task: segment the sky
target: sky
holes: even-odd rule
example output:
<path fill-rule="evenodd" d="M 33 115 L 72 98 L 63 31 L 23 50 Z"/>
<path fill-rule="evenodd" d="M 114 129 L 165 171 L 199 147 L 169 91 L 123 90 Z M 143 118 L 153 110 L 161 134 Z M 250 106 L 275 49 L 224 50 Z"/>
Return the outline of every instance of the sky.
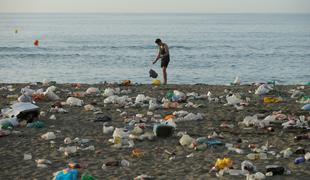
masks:
<path fill-rule="evenodd" d="M 134 13 L 310 13 L 310 0 L 0 0 L 0 13 L 36 13 L 40 12 L 55 13 Z"/>

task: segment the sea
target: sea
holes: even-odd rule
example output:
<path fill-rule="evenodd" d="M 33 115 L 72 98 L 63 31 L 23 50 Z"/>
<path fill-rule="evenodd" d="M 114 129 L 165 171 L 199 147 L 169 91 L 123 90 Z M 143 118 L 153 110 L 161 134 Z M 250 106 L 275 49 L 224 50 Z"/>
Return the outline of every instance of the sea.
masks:
<path fill-rule="evenodd" d="M 167 69 L 168 75 L 168 83 L 179 84 L 213 84 L 217 85 L 228 84 L 234 81 L 235 77 L 239 77 L 243 84 L 274 81 L 279 84 L 298 84 L 310 81 L 310 14 L 112 14 L 101 13 L 85 14 L 75 14 L 37 13 L 27 14 L 1 13 L 0 18 L 0 83 L 41 82 L 45 79 L 59 83 L 71 83 L 75 82 L 84 83 L 118 82 L 128 79 L 135 83 L 151 83 L 153 79 L 149 78 L 149 70 L 154 69 L 159 75 L 158 79 L 162 80 L 162 70 L 159 63 L 151 64 L 158 52 L 158 48 L 154 42 L 158 38 L 168 45 L 170 52 L 170 62 Z M 39 40 L 38 46 L 33 45 L 35 40 Z"/>

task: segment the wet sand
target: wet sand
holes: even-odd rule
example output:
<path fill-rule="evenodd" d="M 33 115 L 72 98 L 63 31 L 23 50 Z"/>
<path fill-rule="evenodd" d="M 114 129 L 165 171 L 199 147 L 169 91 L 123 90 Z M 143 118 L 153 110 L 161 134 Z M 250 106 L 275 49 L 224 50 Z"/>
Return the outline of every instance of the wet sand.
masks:
<path fill-rule="evenodd" d="M 276 86 L 277 94 L 284 98 L 284 102 L 268 104 L 264 104 L 262 100 L 263 96 L 254 95 L 255 86 L 251 85 L 234 86 L 200 85 L 171 85 L 159 86 L 147 85 L 119 86 L 122 89 L 129 89 L 133 91 L 127 96 L 136 97 L 139 93 L 161 100 L 169 90 L 179 90 L 185 93 L 194 92 L 205 94 L 209 91 L 216 97 L 226 95 L 224 91 L 226 89 L 242 93 L 251 99 L 250 103 L 242 110 L 237 110 L 232 106 L 223 106 L 227 101 L 211 102 L 205 99 L 189 100 L 195 103 L 202 104 L 202 107 L 194 108 L 181 108 L 189 112 L 204 113 L 204 120 L 198 121 L 178 122 L 176 132 L 185 131 L 194 138 L 206 137 L 214 131 L 221 132 L 225 138 L 220 140 L 226 143 L 239 144 L 246 154 L 239 154 L 233 152 L 229 152 L 225 146 L 208 147 L 205 151 L 198 151 L 179 145 L 179 137 L 174 136 L 167 138 L 157 138 L 153 141 L 135 141 L 135 148 L 140 148 L 144 153 L 143 158 L 132 157 L 132 148 L 117 149 L 112 147 L 108 139 L 112 138 L 112 134 L 102 134 L 102 122 L 92 122 L 97 116 L 107 115 L 112 118 L 110 124 L 116 127 L 124 127 L 125 123 L 118 110 L 127 112 L 129 116 L 134 116 L 139 113 L 145 115 L 149 107 L 131 107 L 125 109 L 116 105 L 104 105 L 104 96 L 91 95 L 81 98 L 85 104 L 93 104 L 102 110 L 103 115 L 96 115 L 91 111 L 85 111 L 83 107 L 77 107 L 63 106 L 69 113 L 49 113 L 50 107 L 56 102 L 50 101 L 42 101 L 37 103 L 41 110 L 47 112 L 46 117 L 40 117 L 39 120 L 44 122 L 46 126 L 40 129 L 23 127 L 17 127 L 13 130 L 20 131 L 20 135 L 13 134 L 0 138 L 0 179 L 51 179 L 54 172 L 64 169 L 70 161 L 74 161 L 80 164 L 83 168 L 79 170 L 79 176 L 86 170 L 98 179 L 132 179 L 138 175 L 145 174 L 152 176 L 156 179 L 213 179 L 217 178 L 214 173 L 209 172 L 217 158 L 229 157 L 233 160 L 235 169 L 240 169 L 241 161 L 248 160 L 246 156 L 250 151 L 248 144 L 264 145 L 267 141 L 275 147 L 271 149 L 278 153 L 290 146 L 293 150 L 300 146 L 309 152 L 310 148 L 309 140 L 294 141 L 294 136 L 310 131 L 302 129 L 293 129 L 283 130 L 280 124 L 272 124 L 274 132 L 257 128 L 244 129 L 238 126 L 238 122 L 242 122 L 245 116 L 252 115 L 259 113 L 266 116 L 272 114 L 272 112 L 282 110 L 283 114 L 296 116 L 305 115 L 309 120 L 310 113 L 305 111 L 301 110 L 302 104 L 297 103 L 290 97 L 288 90 L 298 86 Z M 293 154 L 289 159 L 279 158 L 268 154 L 268 160 L 258 160 L 252 161 L 259 171 L 265 173 L 265 166 L 274 164 L 283 166 L 291 171 L 290 175 L 269 177 L 266 179 L 310 179 L 310 167 L 308 162 L 297 165 L 294 164 L 294 159 L 301 156 Z M 91 139 L 90 145 L 95 145 L 95 151 L 80 151 L 67 157 L 63 153 L 58 151 L 59 146 L 65 146 L 64 140 L 67 136 L 73 139 L 77 137 Z M 56 84 L 56 94 L 64 101 L 70 96 L 70 92 L 83 91 L 90 87 L 98 87 L 103 92 L 106 87 L 117 87 L 119 85 L 100 84 L 88 85 L 83 83 L 80 89 L 76 90 L 69 84 Z M 12 84 L 16 91 L 0 90 L 0 110 L 10 105 L 6 95 L 15 94 L 20 94 L 20 89 L 29 84 Z M 111 160 L 121 160 L 125 159 L 130 162 L 130 167 L 108 167 L 105 171 L 101 168 L 103 164 Z M 50 141 L 41 139 L 41 135 L 50 131 L 56 132 L 55 146 L 51 148 Z M 34 159 L 45 158 L 53 163 L 46 168 L 37 168 Z M 152 112 L 159 114 L 163 117 L 181 109 L 160 109 Z M 235 125 L 232 129 L 218 127 L 224 122 Z M 245 179 L 245 177 L 225 175 L 223 179 Z M 32 160 L 23 160 L 24 153 L 32 153 Z M 175 159 L 169 160 L 170 156 L 164 150 L 176 153 Z M 305 85 L 304 93 L 309 96 L 310 92 L 310 87 Z M 31 88 L 38 89 L 43 86 L 34 84 Z M 48 119 L 52 114 L 56 116 L 56 120 Z M 193 157 L 187 158 L 186 155 L 193 153 Z M 10 84 L 0 84 L 1 88 Z M 238 139 L 242 139 L 242 143 L 236 143 Z M 154 124 L 150 120 L 147 124 Z"/>

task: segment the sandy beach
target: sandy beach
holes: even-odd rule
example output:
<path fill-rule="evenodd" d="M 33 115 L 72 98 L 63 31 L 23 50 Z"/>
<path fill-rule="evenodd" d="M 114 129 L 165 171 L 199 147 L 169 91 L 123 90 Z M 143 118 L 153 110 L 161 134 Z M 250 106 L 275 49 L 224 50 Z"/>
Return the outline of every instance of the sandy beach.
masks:
<path fill-rule="evenodd" d="M 165 85 L 157 86 L 144 84 L 140 85 L 123 86 L 115 84 L 82 84 L 78 89 L 69 84 L 55 84 L 55 92 L 60 98 L 59 102 L 63 102 L 75 92 L 84 92 L 90 87 L 99 88 L 100 93 L 89 94 L 78 98 L 84 101 L 84 105 L 80 107 L 66 105 L 62 106 L 68 113 L 49 112 L 56 101 L 45 100 L 37 101 L 36 105 L 46 114 L 35 119 L 44 122 L 45 126 L 41 128 L 28 128 L 22 125 L 12 129 L 21 133 L 12 133 L 6 136 L 0 137 L 0 179 L 51 179 L 54 172 L 62 170 L 71 162 L 75 162 L 83 166 L 79 170 L 79 177 L 84 172 L 88 171 L 92 176 L 98 179 L 133 179 L 142 174 L 150 175 L 155 179 L 217 179 L 216 173 L 209 172 L 218 158 L 229 157 L 233 162 L 232 169 L 241 169 L 241 163 L 245 160 L 249 160 L 246 155 L 252 152 L 248 145 L 255 144 L 258 148 L 268 143 L 268 151 L 274 151 L 275 155 L 267 153 L 268 159 L 250 160 L 256 167 L 258 172 L 266 173 L 265 165 L 280 165 L 286 169 L 286 173 L 282 175 L 267 177 L 267 179 L 310 179 L 310 169 L 309 162 L 294 165 L 294 160 L 302 155 L 294 153 L 289 158 L 277 157 L 283 149 L 291 148 L 293 153 L 298 147 L 304 148 L 305 152 L 309 152 L 310 148 L 309 139 L 294 141 L 295 136 L 309 133 L 309 129 L 301 128 L 290 128 L 284 129 L 280 124 L 289 121 L 285 118 L 262 128 L 253 126 L 245 127 L 240 124 L 246 116 L 251 116 L 258 114 L 263 118 L 278 111 L 287 116 L 305 116 L 306 121 L 310 121 L 310 113 L 300 108 L 305 104 L 297 103 L 288 90 L 295 89 L 301 85 L 276 85 L 274 90 L 270 91 L 267 95 L 255 95 L 256 85 L 228 86 L 198 84 L 194 85 Z M 103 122 L 94 122 L 98 117 L 107 116 L 111 117 L 110 125 L 121 128 L 128 124 L 125 120 L 134 117 L 138 114 L 142 114 L 145 125 L 144 131 L 153 132 L 154 119 L 162 119 L 167 115 L 182 110 L 193 113 L 200 113 L 204 116 L 202 120 L 176 122 L 177 126 L 174 133 L 171 137 L 163 138 L 156 137 L 152 140 L 134 140 L 134 148 L 118 148 L 112 147 L 113 143 L 109 142 L 113 133 L 103 134 Z M 134 101 L 138 94 L 143 94 L 161 101 L 169 91 L 177 90 L 186 93 L 196 92 L 200 95 L 206 94 L 210 91 L 216 100 L 208 100 L 208 98 L 191 98 L 179 103 L 180 108 L 161 108 L 154 110 L 149 110 L 148 105 L 123 107 L 116 104 L 104 104 L 105 97 L 101 95 L 107 87 L 131 90 L 127 95 Z M 179 144 L 178 132 L 185 132 L 193 138 L 207 137 L 214 132 L 222 135 L 219 139 L 224 145 L 209 146 L 202 150 L 197 150 Z M 59 147 L 67 147 L 63 140 L 67 137 L 91 140 L 83 148 L 93 145 L 96 150 L 80 150 L 67 156 L 59 151 Z M 30 84 L 1 84 L 0 87 L 12 86 L 11 91 L 4 88 L 0 89 L 0 109 L 10 107 L 10 100 L 7 95 L 21 95 L 20 90 Z M 240 111 L 235 106 L 227 105 L 225 95 L 232 93 L 238 93 L 249 99 Z M 113 166 L 102 169 L 102 165 L 110 161 L 120 161 L 125 160 L 129 162 L 129 166 Z M 56 137 L 52 146 L 49 140 L 44 140 L 40 136 L 47 132 L 54 132 Z M 45 168 L 38 168 L 35 159 L 47 159 L 52 162 Z M 241 155 L 226 148 L 225 143 L 230 143 L 244 151 Z M 282 97 L 281 101 L 276 103 L 264 103 L 262 98 L 267 97 Z M 86 104 L 91 104 L 103 113 L 99 114 L 83 109 Z M 132 151 L 135 147 L 142 150 L 144 156 L 138 157 L 132 157 Z M 245 176 L 234 176 L 225 173 L 222 179 L 245 179 Z M 33 84 L 29 87 L 34 90 L 49 87 L 41 84 Z M 310 86 L 304 85 L 302 91 L 306 95 L 310 96 Z M 24 160 L 24 153 L 33 155 L 31 160 Z M 152 111 L 155 115 L 147 115 L 148 111 Z M 56 119 L 50 119 L 51 115 L 55 115 Z M 197 106 L 191 107 L 190 102 Z M 127 115 L 120 115 L 127 111 Z M 170 156 L 167 151 L 174 154 Z"/>

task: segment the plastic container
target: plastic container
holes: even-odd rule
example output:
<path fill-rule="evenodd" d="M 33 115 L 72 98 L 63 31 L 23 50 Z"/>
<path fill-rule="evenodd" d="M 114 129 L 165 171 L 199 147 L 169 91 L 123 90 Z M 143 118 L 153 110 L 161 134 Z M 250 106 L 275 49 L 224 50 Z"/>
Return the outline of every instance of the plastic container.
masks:
<path fill-rule="evenodd" d="M 251 153 L 247 155 L 247 158 L 251 160 L 266 159 L 267 159 L 267 154 L 265 153 Z"/>
<path fill-rule="evenodd" d="M 305 105 L 302 107 L 302 110 L 310 111 L 310 103 Z"/>
<path fill-rule="evenodd" d="M 300 164 L 305 162 L 306 161 L 305 157 L 299 157 L 295 159 L 294 162 L 296 164 Z"/>

